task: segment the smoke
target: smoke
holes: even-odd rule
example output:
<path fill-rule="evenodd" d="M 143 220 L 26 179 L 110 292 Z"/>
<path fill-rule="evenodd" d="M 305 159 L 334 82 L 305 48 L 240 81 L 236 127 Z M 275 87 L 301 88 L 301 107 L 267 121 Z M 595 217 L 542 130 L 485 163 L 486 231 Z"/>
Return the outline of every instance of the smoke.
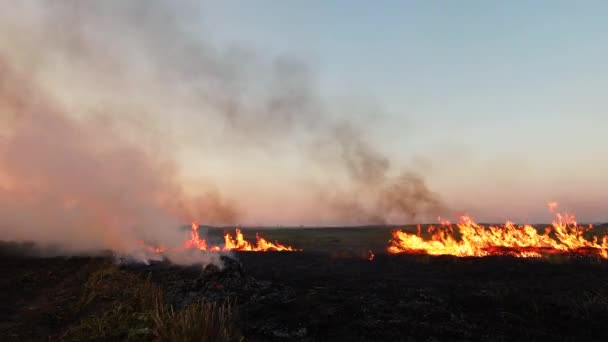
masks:
<path fill-rule="evenodd" d="M 427 188 L 422 177 L 407 169 L 401 170 L 368 139 L 368 128 L 355 117 L 336 112 L 338 106 L 321 93 L 312 69 L 296 58 L 281 56 L 274 60 L 238 45 L 216 46 L 200 32 L 200 22 L 205 16 L 197 2 L 145 1 L 64 1 L 51 3 L 39 1 L 7 1 L 0 5 L 0 109 L 0 231 L 6 240 L 29 240 L 60 245 L 73 252 L 107 248 L 129 254 L 139 240 L 179 246 L 185 236 L 174 228 L 193 220 L 213 224 L 233 224 L 240 220 L 259 219 L 256 196 L 237 186 L 244 182 L 261 187 L 271 197 L 289 187 L 313 200 L 305 204 L 321 221 L 352 223 L 383 223 L 437 215 L 443 208 L 439 197 Z M 314 187 L 303 186 L 294 180 L 293 173 Z"/>
<path fill-rule="evenodd" d="M 11 129 L 0 141 L 1 184 L 0 189 L 0 232 L 5 240 L 24 240 L 41 242 L 47 245 L 55 245 L 70 253 L 110 249 L 118 253 L 136 254 L 141 241 L 153 242 L 180 246 L 185 235 L 174 229 L 202 205 L 217 209 L 214 213 L 227 215 L 232 213 L 223 209 L 218 197 L 205 198 L 206 203 L 188 200 L 176 180 L 175 163 L 129 142 L 116 132 L 104 116 L 80 120 L 71 118 L 38 87 L 18 75 L 0 60 L 0 100 L 2 111 L 12 122 Z M 173 204 L 182 202 L 195 205 L 194 209 Z"/>
<path fill-rule="evenodd" d="M 323 195 L 335 209 L 343 215 L 353 218 L 359 223 L 376 224 L 385 224 L 391 222 L 404 222 L 408 220 L 434 218 L 447 210 L 437 194 L 431 191 L 426 185 L 422 176 L 408 169 L 398 170 L 397 174 L 391 173 L 391 162 L 385 155 L 376 149 L 365 139 L 362 130 L 346 122 L 335 127 L 332 134 L 338 148 L 339 160 L 346 171 L 351 183 L 350 192 L 339 192 L 332 195 Z"/>

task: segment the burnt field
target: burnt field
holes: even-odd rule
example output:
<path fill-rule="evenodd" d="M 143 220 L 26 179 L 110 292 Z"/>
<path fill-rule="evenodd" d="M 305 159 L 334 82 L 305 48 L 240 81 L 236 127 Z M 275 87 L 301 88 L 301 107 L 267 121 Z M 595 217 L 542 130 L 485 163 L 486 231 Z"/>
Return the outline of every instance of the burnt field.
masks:
<path fill-rule="evenodd" d="M 260 253 L 236 252 L 223 259 L 225 268 L 192 266 L 184 267 L 158 261 L 149 265 L 126 263 L 119 264 L 111 257 L 65 257 L 42 258 L 26 256 L 23 248 L 8 244 L 2 246 L 0 274 L 0 335 L 5 340 L 151 340 L 164 336 L 159 328 L 158 300 L 181 313 L 199 301 L 228 303 L 232 313 L 227 319 L 232 338 L 254 341 L 359 341 L 500 341 L 523 340 L 554 341 L 605 341 L 608 336 L 608 261 L 593 257 L 552 256 L 545 259 L 525 259 L 506 257 L 468 258 L 416 255 L 386 255 L 382 249 L 389 237 L 389 229 L 349 229 L 282 229 L 264 230 L 263 235 L 271 240 L 278 239 L 306 251 L 291 253 L 270 252 Z M 367 259 L 370 248 L 376 254 L 372 261 Z M 220 230 L 210 230 L 208 235 L 221 234 Z"/>

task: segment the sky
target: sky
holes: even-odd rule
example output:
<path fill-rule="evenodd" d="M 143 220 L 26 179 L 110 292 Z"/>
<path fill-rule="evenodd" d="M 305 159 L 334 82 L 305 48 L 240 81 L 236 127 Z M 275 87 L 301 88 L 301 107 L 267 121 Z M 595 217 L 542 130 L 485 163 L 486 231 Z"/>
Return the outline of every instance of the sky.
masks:
<path fill-rule="evenodd" d="M 405 160 L 418 157 L 427 161 L 427 178 L 432 188 L 445 196 L 453 204 L 491 219 L 517 218 L 524 220 L 544 219 L 545 201 L 556 200 L 591 221 L 608 218 L 607 146 L 605 131 L 608 126 L 608 67 L 605 62 L 608 46 L 602 43 L 608 31 L 608 4 L 602 1 L 520 1 L 498 2 L 476 1 L 450 2 L 416 1 L 385 1 L 380 4 L 367 1 L 227 1 L 206 3 L 199 30 L 215 42 L 245 44 L 269 54 L 292 54 L 306 59 L 317 69 L 321 85 L 328 94 L 354 94 L 380 106 L 384 116 L 382 126 L 376 139 L 391 156 Z"/>
<path fill-rule="evenodd" d="M 324 225 L 427 222 L 469 213 L 477 221 L 534 223 L 552 220 L 545 203 L 554 201 L 586 222 L 608 221 L 608 159 L 605 129 L 608 125 L 608 45 L 604 44 L 608 29 L 608 3 L 601 1 L 459 1 L 262 1 L 66 1 L 49 4 L 43 1 L 27 0 L 0 4 L 0 135 L 0 201 L 14 202 L 15 194 L 24 196 L 62 222 L 80 208 L 95 218 L 102 212 L 127 211 L 130 222 L 171 222 L 178 211 L 177 221 L 253 225 Z M 74 168 L 90 171 L 91 183 L 116 185 L 71 187 Z M 64 209 L 52 205 L 68 202 L 69 216 L 53 214 Z M 128 202 L 143 196 L 149 197 L 134 209 Z M 20 222 L 29 216 L 23 213 L 13 222 Z M 26 200 L 19 210 L 30 212 Z M 48 184 L 44 192 L 34 185 Z M 112 222 L 124 223 L 112 213 Z M 56 130 L 42 128 L 43 121 Z M 108 166 L 99 171 L 93 165 Z"/>

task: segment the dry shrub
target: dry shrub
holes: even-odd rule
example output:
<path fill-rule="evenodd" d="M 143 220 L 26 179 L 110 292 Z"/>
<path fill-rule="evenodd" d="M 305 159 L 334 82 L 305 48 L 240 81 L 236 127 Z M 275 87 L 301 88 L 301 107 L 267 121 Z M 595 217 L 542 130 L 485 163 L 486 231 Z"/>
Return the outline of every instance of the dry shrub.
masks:
<path fill-rule="evenodd" d="M 81 298 L 75 310 L 75 314 L 79 318 L 75 325 L 68 328 L 61 339 L 69 341 L 105 341 L 112 340 L 135 341 L 239 341 L 243 340 L 235 327 L 236 311 L 233 303 L 227 302 L 222 304 L 210 303 L 196 303 L 178 311 L 166 304 L 162 291 L 147 278 L 121 269 L 109 262 L 90 275 Z"/>
<path fill-rule="evenodd" d="M 235 309 L 233 304 L 227 301 L 223 303 L 207 302 L 201 302 L 193 304 L 179 311 L 174 310 L 173 307 L 165 304 L 161 296 L 156 297 L 156 307 L 153 317 L 155 324 L 155 334 L 159 341 L 199 341 L 203 342 L 208 341 L 215 341 L 219 342 L 228 341 L 242 341 L 243 337 L 238 333 L 234 326 L 235 316 Z"/>

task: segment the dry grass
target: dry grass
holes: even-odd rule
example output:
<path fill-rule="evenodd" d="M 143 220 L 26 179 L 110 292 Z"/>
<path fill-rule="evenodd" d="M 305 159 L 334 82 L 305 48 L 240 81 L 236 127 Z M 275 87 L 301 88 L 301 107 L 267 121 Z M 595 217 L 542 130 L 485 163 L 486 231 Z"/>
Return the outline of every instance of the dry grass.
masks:
<path fill-rule="evenodd" d="M 162 291 L 149 280 L 121 269 L 112 264 L 108 263 L 92 274 L 85 285 L 85 290 L 75 310 L 76 316 L 80 318 L 78 322 L 67 330 L 62 339 L 69 341 L 105 341 L 109 340 L 142 341 L 241 341 L 242 337 L 235 328 L 234 321 L 236 317 L 235 308 L 231 303 L 218 304 L 212 303 L 196 303 L 178 311 L 165 303 Z"/>
<path fill-rule="evenodd" d="M 179 311 L 175 311 L 173 307 L 165 305 L 161 297 L 157 297 L 156 306 L 153 318 L 156 325 L 155 330 L 155 336 L 160 341 L 199 341 L 203 342 L 210 341 L 242 341 L 243 337 L 234 329 L 233 323 L 235 319 L 235 313 L 234 306 L 228 302 L 222 304 L 201 302 L 189 306 Z"/>

